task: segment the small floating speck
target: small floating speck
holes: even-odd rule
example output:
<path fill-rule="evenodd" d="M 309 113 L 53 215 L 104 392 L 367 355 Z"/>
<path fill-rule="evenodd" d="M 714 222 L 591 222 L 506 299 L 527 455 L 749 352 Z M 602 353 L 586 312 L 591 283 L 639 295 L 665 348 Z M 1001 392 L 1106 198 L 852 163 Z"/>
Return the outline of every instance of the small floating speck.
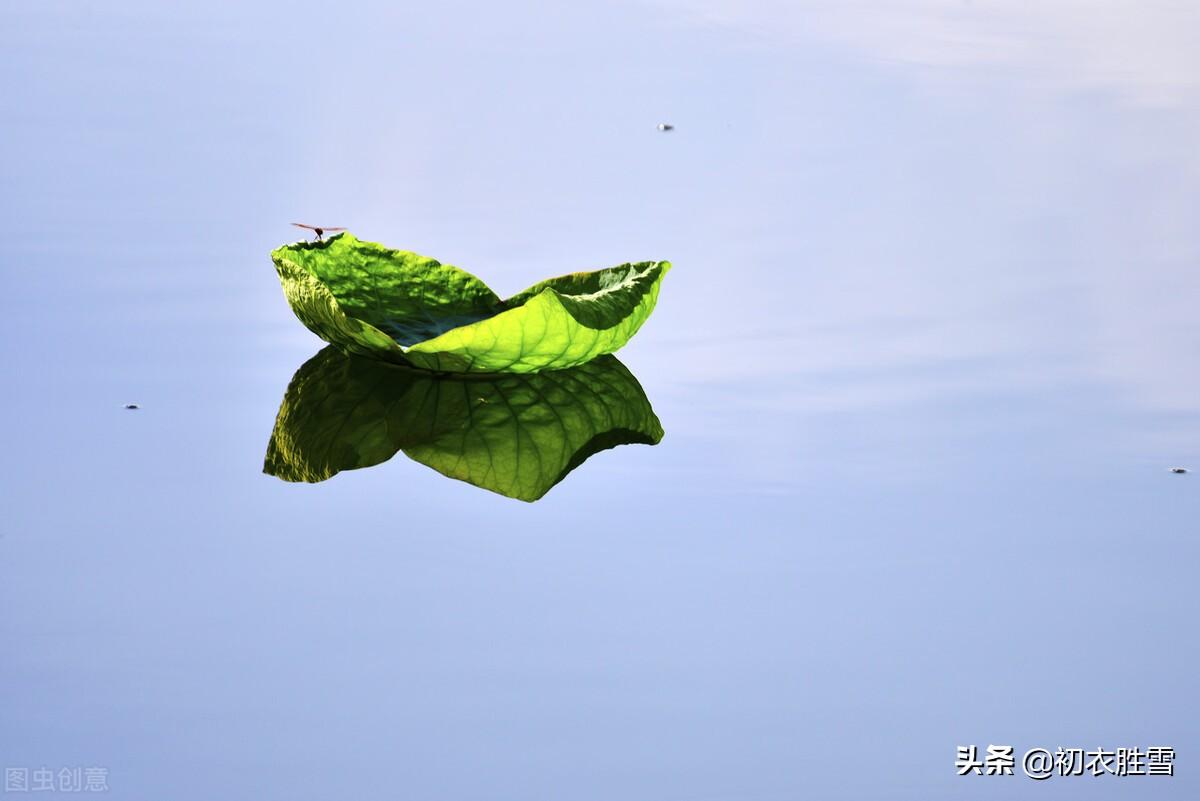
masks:
<path fill-rule="evenodd" d="M 1169 469 L 1172 473 L 1179 474 L 1185 474 L 1189 472 L 1187 468 L 1181 467 L 1173 467 Z"/>
<path fill-rule="evenodd" d="M 126 410 L 137 410 L 140 408 L 138 404 L 131 403 L 123 405 Z"/>
<path fill-rule="evenodd" d="M 674 130 L 674 125 L 666 123 L 659 123 L 657 126 L 657 130 L 661 132 L 668 132 Z"/>

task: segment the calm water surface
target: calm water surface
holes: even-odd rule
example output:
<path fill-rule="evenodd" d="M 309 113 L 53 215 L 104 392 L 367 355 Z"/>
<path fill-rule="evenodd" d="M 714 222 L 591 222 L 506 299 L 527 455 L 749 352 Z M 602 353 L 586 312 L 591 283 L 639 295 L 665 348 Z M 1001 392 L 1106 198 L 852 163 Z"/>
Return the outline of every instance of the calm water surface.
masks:
<path fill-rule="evenodd" d="M 104 766 L 112 799 L 734 799 L 1196 798 L 1198 475 L 1171 475 L 1174 464 L 1200 469 L 1200 154 L 1200 9 L 1189 3 L 952 3 L 710 2 L 566 4 L 6 3 L 0 12 L 3 258 L 4 480 L 0 533 L 0 763 L 21 769 Z M 291 220 L 350 227 L 359 237 L 425 253 L 481 275 L 503 296 L 550 275 L 654 258 L 673 261 L 656 314 L 621 354 L 667 431 L 661 444 L 600 452 L 534 505 L 491 494 L 402 458 L 313 485 L 285 483 L 260 472 L 276 412 L 292 373 L 323 346 L 287 309 L 267 252 L 296 236 Z M 1177 748 L 1175 778 L 956 777 L 956 745 Z"/>

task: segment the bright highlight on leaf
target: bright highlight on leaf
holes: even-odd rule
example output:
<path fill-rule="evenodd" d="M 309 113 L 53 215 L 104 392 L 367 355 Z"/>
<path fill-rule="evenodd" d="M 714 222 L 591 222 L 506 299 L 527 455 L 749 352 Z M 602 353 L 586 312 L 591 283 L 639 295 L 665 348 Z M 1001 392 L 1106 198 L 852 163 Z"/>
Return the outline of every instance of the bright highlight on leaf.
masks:
<path fill-rule="evenodd" d="M 641 262 L 549 279 L 503 301 L 478 278 L 458 268 L 419 255 L 360 241 L 348 233 L 315 242 L 300 242 L 278 248 L 272 254 L 287 300 L 299 319 L 320 337 L 348 352 L 434 371 L 498 373 L 530 373 L 574 367 L 619 349 L 635 334 L 654 309 L 663 277 L 671 267 L 669 262 Z"/>
<path fill-rule="evenodd" d="M 345 354 L 328 346 L 297 370 L 281 404 L 264 461 L 264 472 L 287 481 L 320 482 L 341 471 L 380 464 L 399 451 L 443 474 L 513 498 L 534 502 L 595 452 L 629 443 L 657 444 L 664 432 L 639 383 L 614 356 L 601 356 L 577 368 L 526 375 L 438 376 Z"/>

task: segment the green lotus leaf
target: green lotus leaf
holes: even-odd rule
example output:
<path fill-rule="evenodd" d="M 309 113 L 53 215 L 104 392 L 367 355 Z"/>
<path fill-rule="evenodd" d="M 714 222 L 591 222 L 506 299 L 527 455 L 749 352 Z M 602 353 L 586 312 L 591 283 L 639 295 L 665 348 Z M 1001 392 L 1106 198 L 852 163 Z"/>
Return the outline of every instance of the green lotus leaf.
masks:
<path fill-rule="evenodd" d="M 571 368 L 621 348 L 652 313 L 669 262 L 642 262 L 548 279 L 504 301 L 475 276 L 430 258 L 361 241 L 349 234 L 340 234 L 323 241 L 294 243 L 271 252 L 287 299 L 299 319 L 322 339 L 352 353 L 439 372 L 524 373 Z"/>
<path fill-rule="evenodd" d="M 664 432 L 638 381 L 615 357 L 606 354 L 576 368 L 538 373 L 483 376 L 437 375 L 343 353 L 328 346 L 299 368 L 290 383 L 280 407 L 264 461 L 264 472 L 292 482 L 321 482 L 344 470 L 367 467 L 387 461 L 399 451 L 447 476 L 524 501 L 535 501 L 593 454 L 625 443 L 657 444 Z"/>

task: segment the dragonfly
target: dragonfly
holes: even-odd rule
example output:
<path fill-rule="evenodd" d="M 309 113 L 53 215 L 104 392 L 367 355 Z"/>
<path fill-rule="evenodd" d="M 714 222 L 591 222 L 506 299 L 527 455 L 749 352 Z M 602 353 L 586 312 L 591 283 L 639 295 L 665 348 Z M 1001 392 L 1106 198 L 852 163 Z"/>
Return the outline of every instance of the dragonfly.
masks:
<path fill-rule="evenodd" d="M 323 235 L 328 232 L 339 232 L 347 230 L 345 227 L 321 227 L 292 222 L 291 225 L 313 231 L 318 242 L 322 240 Z"/>

